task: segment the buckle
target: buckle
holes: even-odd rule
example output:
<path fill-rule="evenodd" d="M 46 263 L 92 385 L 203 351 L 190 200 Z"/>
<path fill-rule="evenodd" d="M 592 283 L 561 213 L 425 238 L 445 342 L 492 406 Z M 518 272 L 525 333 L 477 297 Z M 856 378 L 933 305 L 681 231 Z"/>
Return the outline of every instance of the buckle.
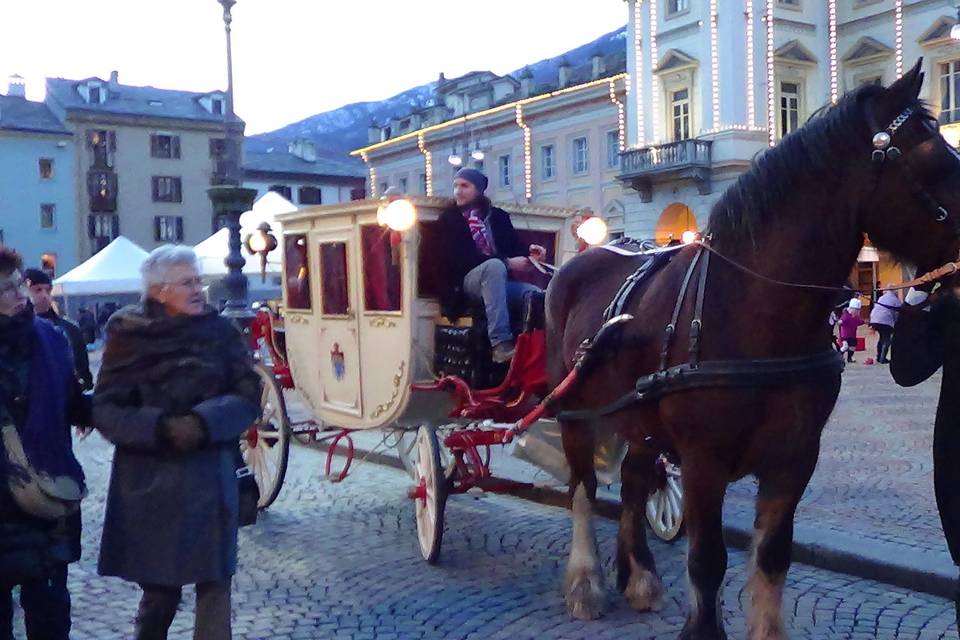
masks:
<path fill-rule="evenodd" d="M 235 474 L 238 479 L 254 475 L 253 470 L 248 466 L 244 466 L 236 469 L 236 474 Z"/>

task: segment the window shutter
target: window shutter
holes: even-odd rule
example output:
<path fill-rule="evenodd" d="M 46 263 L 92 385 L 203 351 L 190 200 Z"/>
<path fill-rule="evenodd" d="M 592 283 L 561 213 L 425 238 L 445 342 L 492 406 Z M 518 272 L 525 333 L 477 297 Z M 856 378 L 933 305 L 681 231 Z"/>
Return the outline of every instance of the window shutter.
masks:
<path fill-rule="evenodd" d="M 107 132 L 108 137 L 109 149 L 112 152 L 116 151 L 116 135 L 114 131 Z"/>
<path fill-rule="evenodd" d="M 152 198 L 154 202 L 158 201 L 159 197 L 159 178 L 155 176 L 152 179 Z"/>
<path fill-rule="evenodd" d="M 175 236 L 176 242 L 182 242 L 184 234 L 183 233 L 183 218 L 179 216 L 175 218 L 176 228 Z"/>
<path fill-rule="evenodd" d="M 161 241 L 161 218 L 158 216 L 154 216 L 154 237 L 155 241 Z"/>
<path fill-rule="evenodd" d="M 182 202 L 182 185 L 181 178 L 177 177 L 172 179 L 173 184 L 174 198 L 173 198 L 175 202 Z"/>
<path fill-rule="evenodd" d="M 119 215 L 112 215 L 111 224 L 111 239 L 114 239 L 120 235 Z"/>
<path fill-rule="evenodd" d="M 150 134 L 150 157 L 157 157 L 158 151 L 158 142 L 156 134 Z"/>
<path fill-rule="evenodd" d="M 175 159 L 180 159 L 181 155 L 180 144 L 180 136 L 172 136 L 172 140 L 171 144 L 172 148 L 172 157 Z"/>
<path fill-rule="evenodd" d="M 94 139 L 96 135 L 96 130 L 92 129 L 86 129 L 86 142 L 88 147 L 94 147 Z"/>
<path fill-rule="evenodd" d="M 88 237 L 93 238 L 95 237 L 96 227 L 96 218 L 92 215 L 88 215 L 87 219 Z"/>

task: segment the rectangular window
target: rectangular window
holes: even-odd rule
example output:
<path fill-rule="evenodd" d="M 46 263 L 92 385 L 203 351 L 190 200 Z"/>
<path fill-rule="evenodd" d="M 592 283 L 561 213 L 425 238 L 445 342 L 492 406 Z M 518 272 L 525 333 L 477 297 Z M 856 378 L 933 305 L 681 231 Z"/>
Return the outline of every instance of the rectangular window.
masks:
<path fill-rule="evenodd" d="M 618 168 L 620 163 L 620 139 L 619 130 L 608 131 L 606 136 L 607 150 L 607 168 L 610 169 Z"/>
<path fill-rule="evenodd" d="M 667 15 L 670 15 L 684 12 L 689 9 L 689 0 L 667 0 Z"/>
<path fill-rule="evenodd" d="M 584 174 L 588 172 L 589 168 L 589 155 L 588 142 L 586 137 L 581 137 L 573 140 L 573 174 Z"/>
<path fill-rule="evenodd" d="M 503 155 L 498 157 L 498 167 L 499 187 L 511 187 L 511 157 L 508 155 Z"/>
<path fill-rule="evenodd" d="M 361 230 L 363 279 L 364 285 L 364 308 L 368 311 L 401 311 L 401 268 L 402 262 L 393 258 L 393 250 L 390 243 L 390 233 L 378 225 L 362 225 Z"/>
<path fill-rule="evenodd" d="M 154 238 L 156 241 L 177 243 L 183 241 L 183 218 L 180 216 L 154 216 Z"/>
<path fill-rule="evenodd" d="M 152 178 L 153 202 L 167 202 L 178 203 L 182 202 L 182 193 L 181 178 L 168 176 L 155 176 Z"/>
<path fill-rule="evenodd" d="M 93 154 L 93 164 L 95 168 L 111 168 L 113 165 L 113 155 L 117 147 L 116 135 L 114 131 L 102 130 L 87 130 L 87 143 Z"/>
<path fill-rule="evenodd" d="M 40 205 L 40 225 L 42 229 L 55 229 L 55 205 L 51 203 L 44 203 Z"/>
<path fill-rule="evenodd" d="M 785 136 L 800 127 L 800 84 L 793 82 L 780 82 L 780 132 L 781 136 Z"/>
<path fill-rule="evenodd" d="M 292 201 L 292 189 L 290 186 L 275 184 L 269 187 L 268 191 L 277 193 L 282 196 L 286 199 Z"/>
<path fill-rule="evenodd" d="M 39 176 L 42 179 L 53 179 L 53 174 L 54 160 L 49 158 L 40 158 L 38 162 Z"/>
<path fill-rule="evenodd" d="M 425 173 L 419 174 L 420 190 L 420 194 L 427 194 L 427 178 Z"/>
<path fill-rule="evenodd" d="M 940 81 L 941 111 L 939 119 L 941 123 L 951 123 L 960 121 L 960 85 L 960 59 L 940 64 Z"/>
<path fill-rule="evenodd" d="M 166 134 L 153 134 L 150 136 L 151 146 L 151 157 L 155 158 L 180 159 L 180 137 Z"/>
<path fill-rule="evenodd" d="M 408 185 L 408 179 L 405 177 L 401 178 L 400 179 L 400 188 L 401 192 L 405 194 L 407 193 Z"/>
<path fill-rule="evenodd" d="M 541 148 L 541 175 L 543 180 L 549 180 L 555 178 L 555 164 L 554 145 L 546 145 Z"/>
<path fill-rule="evenodd" d="M 117 174 L 109 170 L 103 170 L 93 169 L 88 172 L 88 185 L 89 205 L 91 212 L 116 212 L 118 196 L 118 183 Z"/>
<path fill-rule="evenodd" d="M 322 203 L 322 195 L 320 187 L 312 187 L 306 186 L 298 188 L 298 194 L 299 204 L 307 204 L 314 205 Z"/>
<path fill-rule="evenodd" d="M 209 138 L 209 156 L 212 158 L 220 158 L 224 153 L 226 144 L 226 140 L 222 138 Z"/>
<path fill-rule="evenodd" d="M 286 305 L 287 309 L 306 310 L 311 309 L 311 298 L 309 264 L 307 252 L 306 234 L 291 234 L 284 236 L 284 276 L 286 283 Z"/>
<path fill-rule="evenodd" d="M 689 89 L 685 88 L 671 93 L 671 114 L 673 129 L 673 140 L 677 141 L 689 139 L 691 126 Z"/>
<path fill-rule="evenodd" d="M 382 196 L 386 191 L 390 185 L 386 182 L 381 182 L 379 185 L 379 190 L 378 195 Z"/>
<path fill-rule="evenodd" d="M 89 98 L 88 102 L 91 104 L 101 104 L 101 88 L 98 86 L 90 86 L 88 89 Z"/>
<path fill-rule="evenodd" d="M 223 115 L 223 100 L 219 99 L 220 98 L 216 98 L 211 101 L 211 110 L 214 115 Z"/>
<path fill-rule="evenodd" d="M 345 242 L 329 242 L 320 244 L 321 293 L 322 313 L 328 315 L 347 315 L 349 311 L 349 298 L 347 260 L 347 246 Z"/>
<path fill-rule="evenodd" d="M 88 216 L 88 235 L 91 240 L 93 251 L 95 253 L 102 249 L 118 236 L 120 232 L 119 220 L 119 216 L 115 214 L 95 214 Z"/>
<path fill-rule="evenodd" d="M 51 278 L 56 278 L 57 262 L 57 253 L 43 253 L 41 256 L 41 270 Z"/>
<path fill-rule="evenodd" d="M 778 0 L 778 4 L 792 9 L 796 9 L 800 8 L 800 0 Z"/>

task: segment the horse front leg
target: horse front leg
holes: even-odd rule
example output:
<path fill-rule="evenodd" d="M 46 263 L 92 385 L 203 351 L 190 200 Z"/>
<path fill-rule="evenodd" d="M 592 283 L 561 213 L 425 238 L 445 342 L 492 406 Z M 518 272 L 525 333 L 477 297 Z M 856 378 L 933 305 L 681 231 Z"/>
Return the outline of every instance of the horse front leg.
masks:
<path fill-rule="evenodd" d="M 753 640 L 785 640 L 787 636 L 784 627 L 782 613 L 782 599 L 785 580 L 791 561 L 794 519 L 796 508 L 814 470 L 818 454 L 818 447 L 814 446 L 811 451 L 806 452 L 790 465 L 779 466 L 775 471 L 758 474 L 759 484 L 754 529 L 752 574 L 749 581 L 752 602 L 748 623 L 748 639 Z"/>
<path fill-rule="evenodd" d="M 564 452 L 570 466 L 570 492 L 572 500 L 572 542 L 564 582 L 564 597 L 569 615 L 582 620 L 596 619 L 602 614 L 605 602 L 605 589 L 603 576 L 592 519 L 597 483 L 593 462 L 594 444 L 592 427 L 582 423 L 573 425 L 561 423 Z"/>
<path fill-rule="evenodd" d="M 727 554 L 722 531 L 722 507 L 728 480 L 727 475 L 711 457 L 685 455 L 681 452 L 683 463 L 684 518 L 688 536 L 688 553 L 689 607 L 686 622 L 679 636 L 680 640 L 726 640 L 721 613 L 720 593 L 727 565 Z"/>
<path fill-rule="evenodd" d="M 659 454 L 641 445 L 631 444 L 621 467 L 621 499 L 622 507 L 617 540 L 617 585 L 633 609 L 640 611 L 659 611 L 663 605 L 664 588 L 658 575 L 654 558 L 648 546 L 645 525 L 645 510 L 648 497 L 657 484 L 656 465 Z"/>

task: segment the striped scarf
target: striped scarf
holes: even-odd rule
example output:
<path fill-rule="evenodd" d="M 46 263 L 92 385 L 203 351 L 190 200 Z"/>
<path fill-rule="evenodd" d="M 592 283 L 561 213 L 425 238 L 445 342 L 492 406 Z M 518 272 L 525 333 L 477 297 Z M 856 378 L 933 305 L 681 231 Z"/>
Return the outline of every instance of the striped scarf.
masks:
<path fill-rule="evenodd" d="M 474 241 L 479 251 L 484 255 L 489 256 L 494 255 L 484 222 L 480 218 L 478 208 L 471 208 L 463 212 L 463 213 Z"/>

